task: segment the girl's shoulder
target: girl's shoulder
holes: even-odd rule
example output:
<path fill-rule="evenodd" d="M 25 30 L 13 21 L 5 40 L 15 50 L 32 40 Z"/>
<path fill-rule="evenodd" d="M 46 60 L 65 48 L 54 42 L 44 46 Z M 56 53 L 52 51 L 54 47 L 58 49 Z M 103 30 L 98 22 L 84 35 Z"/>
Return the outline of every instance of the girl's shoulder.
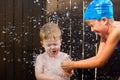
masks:
<path fill-rule="evenodd" d="M 120 21 L 114 21 L 114 22 L 111 26 L 109 34 L 111 34 L 120 35 Z"/>
<path fill-rule="evenodd" d="M 120 29 L 120 21 L 114 21 L 114 23 L 112 25 L 113 27 L 118 29 L 119 27 Z"/>
<path fill-rule="evenodd" d="M 115 26 L 114 27 L 111 32 L 112 33 L 120 35 L 120 24 Z"/>

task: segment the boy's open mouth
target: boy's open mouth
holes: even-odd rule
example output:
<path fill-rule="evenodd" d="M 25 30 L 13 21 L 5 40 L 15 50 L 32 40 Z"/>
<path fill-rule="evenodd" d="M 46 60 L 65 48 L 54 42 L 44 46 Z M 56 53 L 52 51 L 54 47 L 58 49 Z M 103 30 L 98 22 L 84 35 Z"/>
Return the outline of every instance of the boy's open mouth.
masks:
<path fill-rule="evenodd" d="M 57 53 L 55 52 L 57 51 L 52 51 L 53 54 Z"/>

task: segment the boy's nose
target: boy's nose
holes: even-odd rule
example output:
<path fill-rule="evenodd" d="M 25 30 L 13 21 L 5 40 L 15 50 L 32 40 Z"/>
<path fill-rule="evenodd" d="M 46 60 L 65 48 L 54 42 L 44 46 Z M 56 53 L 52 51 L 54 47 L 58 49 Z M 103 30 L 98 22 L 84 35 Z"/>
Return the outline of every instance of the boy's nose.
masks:
<path fill-rule="evenodd" d="M 52 44 L 51 49 L 52 49 L 56 46 L 54 46 Z"/>

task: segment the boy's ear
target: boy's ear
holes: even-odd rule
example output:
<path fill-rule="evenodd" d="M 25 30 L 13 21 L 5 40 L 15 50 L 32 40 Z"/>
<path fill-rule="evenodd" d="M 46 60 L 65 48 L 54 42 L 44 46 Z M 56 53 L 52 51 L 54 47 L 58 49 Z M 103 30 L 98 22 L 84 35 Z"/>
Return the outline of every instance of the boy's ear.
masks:
<path fill-rule="evenodd" d="M 62 42 L 62 38 L 61 37 L 60 42 Z"/>
<path fill-rule="evenodd" d="M 43 41 L 40 41 L 40 42 L 43 47 Z"/>
<path fill-rule="evenodd" d="M 107 24 L 108 19 L 105 17 L 104 17 L 100 20 L 105 24 Z"/>

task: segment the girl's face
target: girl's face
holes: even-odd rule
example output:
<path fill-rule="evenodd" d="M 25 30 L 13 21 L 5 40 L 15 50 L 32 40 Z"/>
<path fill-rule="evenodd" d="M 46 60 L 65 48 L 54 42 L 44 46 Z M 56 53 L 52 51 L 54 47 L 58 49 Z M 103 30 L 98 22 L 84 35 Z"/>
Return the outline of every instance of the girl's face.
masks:
<path fill-rule="evenodd" d="M 96 33 L 101 36 L 107 35 L 106 34 L 108 30 L 108 27 L 104 25 L 107 23 L 103 20 L 88 20 L 86 21 L 89 26 L 91 29 L 91 31 Z"/>
<path fill-rule="evenodd" d="M 56 39 L 50 38 L 52 39 L 49 39 L 42 41 L 42 44 L 46 52 L 50 57 L 54 57 L 59 53 L 61 44 L 61 40 L 60 39 Z"/>

